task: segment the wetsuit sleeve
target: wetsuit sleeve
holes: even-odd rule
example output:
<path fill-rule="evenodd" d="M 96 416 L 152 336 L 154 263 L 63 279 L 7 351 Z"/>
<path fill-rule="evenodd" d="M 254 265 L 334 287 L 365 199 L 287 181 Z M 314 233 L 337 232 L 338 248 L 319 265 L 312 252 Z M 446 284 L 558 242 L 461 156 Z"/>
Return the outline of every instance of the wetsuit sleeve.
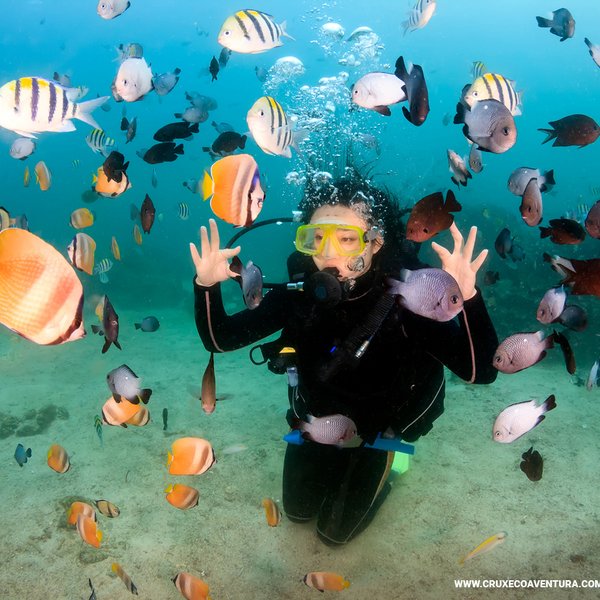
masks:
<path fill-rule="evenodd" d="M 498 372 L 493 365 L 493 357 L 499 343 L 497 335 L 479 290 L 476 295 L 464 303 L 464 309 L 456 319 L 443 324 L 414 315 L 408 318 L 405 324 L 405 331 L 409 337 L 418 340 L 425 350 L 441 362 L 463 380 L 479 383 L 492 383 L 496 378 Z"/>
<path fill-rule="evenodd" d="M 287 292 L 279 290 L 270 290 L 256 309 L 251 310 L 247 309 L 229 316 L 224 309 L 220 283 L 210 287 L 198 286 L 194 280 L 195 310 L 195 319 L 198 332 L 206 349 L 211 352 L 224 352 L 238 349 L 270 335 L 283 328 L 284 322 Z"/>

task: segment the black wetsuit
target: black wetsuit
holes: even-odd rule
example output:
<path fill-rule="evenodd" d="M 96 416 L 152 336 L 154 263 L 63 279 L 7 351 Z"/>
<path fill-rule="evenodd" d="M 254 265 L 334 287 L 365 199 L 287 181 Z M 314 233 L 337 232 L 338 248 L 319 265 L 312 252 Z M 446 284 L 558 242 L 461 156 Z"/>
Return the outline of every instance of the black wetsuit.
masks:
<path fill-rule="evenodd" d="M 474 365 L 463 313 L 455 320 L 443 323 L 425 319 L 394 305 L 360 360 L 338 360 L 336 369 L 328 369 L 340 355 L 331 349 L 344 347 L 344 343 L 373 310 L 386 288 L 384 275 L 374 268 L 355 280 L 356 285 L 347 298 L 335 306 L 322 306 L 304 291 L 270 290 L 256 309 L 228 315 L 224 311 L 219 284 L 206 289 L 195 284 L 195 317 L 198 330 L 207 351 L 220 352 L 242 348 L 282 329 L 280 346 L 294 347 L 299 382 L 297 389 L 290 396 L 289 424 L 294 427 L 309 414 L 317 417 L 341 413 L 353 419 L 362 438 L 371 443 L 378 434 L 390 429 L 405 441 L 413 441 L 430 431 L 433 421 L 443 413 L 444 383 L 443 364 L 463 379 L 479 383 L 492 383 L 497 373 L 491 363 L 498 344 L 496 333 L 479 292 L 464 305 L 473 346 Z M 389 489 L 386 481 L 393 458 L 393 452 L 364 448 L 344 449 L 307 441 L 300 445 L 288 444 L 283 473 L 283 503 L 287 517 L 300 521 L 318 517 L 317 531 L 326 542 L 344 543 L 365 527 Z"/>

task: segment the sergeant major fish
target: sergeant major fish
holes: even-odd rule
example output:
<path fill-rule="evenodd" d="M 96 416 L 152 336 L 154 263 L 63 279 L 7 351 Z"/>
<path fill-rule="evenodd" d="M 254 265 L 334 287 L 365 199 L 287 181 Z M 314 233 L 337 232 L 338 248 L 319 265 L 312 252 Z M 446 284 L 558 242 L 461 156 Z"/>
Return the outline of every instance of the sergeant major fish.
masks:
<path fill-rule="evenodd" d="M 410 12 L 406 21 L 402 22 L 402 26 L 404 30 L 404 34 L 424 28 L 430 21 L 437 7 L 436 0 L 417 0 L 416 4 Z"/>

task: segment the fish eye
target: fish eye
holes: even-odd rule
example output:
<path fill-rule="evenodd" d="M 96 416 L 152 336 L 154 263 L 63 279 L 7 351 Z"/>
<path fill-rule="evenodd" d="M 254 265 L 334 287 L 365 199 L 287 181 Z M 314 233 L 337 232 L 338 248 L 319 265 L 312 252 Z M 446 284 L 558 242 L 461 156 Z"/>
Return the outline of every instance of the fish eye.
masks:
<path fill-rule="evenodd" d="M 459 301 L 458 295 L 455 294 L 451 296 L 450 300 L 452 304 L 457 304 Z"/>
<path fill-rule="evenodd" d="M 494 435 L 496 438 L 501 437 L 501 432 L 498 430 L 494 432 Z"/>
<path fill-rule="evenodd" d="M 502 359 L 500 355 L 496 355 L 494 358 L 494 362 L 499 363 L 503 362 L 502 361 Z"/>
<path fill-rule="evenodd" d="M 423 227 L 423 232 L 427 234 L 429 233 L 429 230 L 426 226 L 424 229 Z"/>
<path fill-rule="evenodd" d="M 264 116 L 265 114 L 263 110 L 260 110 L 259 113 L 260 116 Z"/>
<path fill-rule="evenodd" d="M 509 127 L 504 127 L 502 130 L 503 135 L 508 136 L 510 132 L 510 131 Z"/>
<path fill-rule="evenodd" d="M 122 81 L 123 85 L 127 86 L 126 85 L 128 84 L 128 80 L 127 79 L 123 79 Z"/>
<path fill-rule="evenodd" d="M 229 30 L 225 30 L 227 31 L 224 31 L 224 35 L 227 36 L 229 36 L 231 32 Z"/>
<path fill-rule="evenodd" d="M 473 96 L 477 97 L 478 96 L 478 92 L 477 91 L 473 91 Z"/>

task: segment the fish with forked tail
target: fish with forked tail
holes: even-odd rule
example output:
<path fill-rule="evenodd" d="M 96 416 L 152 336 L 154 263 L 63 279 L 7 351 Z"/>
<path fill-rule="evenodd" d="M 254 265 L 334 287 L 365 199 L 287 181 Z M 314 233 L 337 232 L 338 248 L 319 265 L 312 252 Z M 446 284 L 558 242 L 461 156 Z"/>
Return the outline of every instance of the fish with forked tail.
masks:
<path fill-rule="evenodd" d="M 513 404 L 504 409 L 498 416 L 495 421 L 493 427 L 493 440 L 500 443 L 511 443 L 541 423 L 544 418 L 546 413 L 556 407 L 555 396 L 551 394 L 542 405 L 538 406 L 535 400 Z"/>
<path fill-rule="evenodd" d="M 582 260 L 570 259 L 554 255 L 553 257 L 545 252 L 543 256 L 545 261 L 550 263 L 553 269 L 558 273 L 563 276 L 562 284 L 571 287 L 571 295 L 592 295 L 600 297 L 600 258 Z"/>
<path fill-rule="evenodd" d="M 106 353 L 110 346 L 114 344 L 118 349 L 122 349 L 118 340 L 119 330 L 119 318 L 107 295 L 105 295 L 104 298 L 102 310 L 102 328 L 92 324 L 92 332 L 105 336 L 105 343 L 102 349 L 102 354 Z"/>

